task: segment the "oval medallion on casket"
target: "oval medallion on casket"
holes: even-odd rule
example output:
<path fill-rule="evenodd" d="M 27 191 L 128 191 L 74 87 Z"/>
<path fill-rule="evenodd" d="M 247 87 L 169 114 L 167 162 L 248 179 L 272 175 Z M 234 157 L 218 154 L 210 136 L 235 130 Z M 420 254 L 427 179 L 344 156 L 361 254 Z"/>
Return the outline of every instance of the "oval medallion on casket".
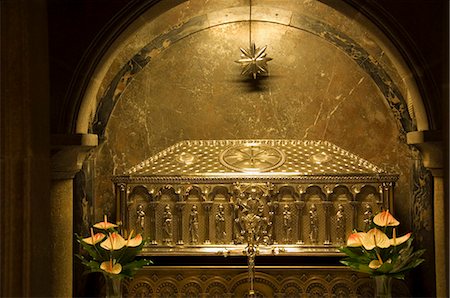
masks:
<path fill-rule="evenodd" d="M 220 161 L 222 165 L 234 170 L 244 172 L 266 172 L 277 168 L 284 164 L 285 160 L 285 154 L 280 150 L 273 146 L 257 143 L 247 143 L 245 144 L 232 146 L 224 150 L 220 155 Z"/>

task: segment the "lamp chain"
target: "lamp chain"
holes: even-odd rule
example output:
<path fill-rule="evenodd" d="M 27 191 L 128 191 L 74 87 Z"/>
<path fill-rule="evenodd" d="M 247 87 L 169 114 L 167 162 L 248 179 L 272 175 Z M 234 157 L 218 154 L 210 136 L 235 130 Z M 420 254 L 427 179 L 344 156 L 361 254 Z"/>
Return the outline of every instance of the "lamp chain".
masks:
<path fill-rule="evenodd" d="M 251 49 L 252 45 L 252 0 L 249 0 L 249 46 Z"/>

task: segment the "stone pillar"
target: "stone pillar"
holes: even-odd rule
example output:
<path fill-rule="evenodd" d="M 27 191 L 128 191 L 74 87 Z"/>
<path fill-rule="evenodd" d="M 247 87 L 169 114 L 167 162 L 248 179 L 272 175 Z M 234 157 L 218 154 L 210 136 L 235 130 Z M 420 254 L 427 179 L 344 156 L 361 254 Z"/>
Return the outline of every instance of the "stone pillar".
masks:
<path fill-rule="evenodd" d="M 303 232 L 304 228 L 302 224 L 303 211 L 304 205 L 305 207 L 305 202 L 301 201 L 296 201 L 295 204 L 297 211 L 297 219 L 298 223 L 297 232 L 297 244 L 304 244 L 303 236 Z"/>
<path fill-rule="evenodd" d="M 75 175 L 81 168 L 84 160 L 88 152 L 98 144 L 97 135 L 56 135 L 52 137 L 52 148 L 54 153 L 51 158 L 51 171 L 50 204 L 50 219 L 52 228 L 49 237 L 51 246 L 49 252 L 53 257 L 52 261 L 54 265 L 47 268 L 51 272 L 47 273 L 52 277 L 51 291 L 53 296 L 64 297 L 72 296 L 73 264 L 73 208 L 73 179 Z"/>
<path fill-rule="evenodd" d="M 433 206 L 434 204 L 434 226 L 435 248 L 436 285 L 436 291 L 437 297 L 447 297 L 448 289 L 447 277 L 446 279 L 447 270 L 446 266 L 448 263 L 448 252 L 446 249 L 446 244 L 448 241 L 448 226 L 445 220 L 445 210 L 447 210 L 445 203 L 444 186 L 443 171 L 432 170 L 434 191 Z"/>
<path fill-rule="evenodd" d="M 176 244 L 178 245 L 182 245 L 184 244 L 183 239 L 183 212 L 185 205 L 185 203 L 183 202 L 178 202 L 176 203 L 177 217 L 177 239 Z"/>
<path fill-rule="evenodd" d="M 273 209 L 269 210 L 269 214 L 272 219 L 272 236 L 273 244 L 278 244 L 277 237 L 276 229 L 277 225 L 277 221 L 276 216 L 277 218 L 277 212 L 279 204 L 278 201 L 274 201 L 272 204 L 272 208 Z"/>
<path fill-rule="evenodd" d="M 330 210 L 332 206 L 332 202 L 328 201 L 323 201 L 322 204 L 325 210 L 324 209 L 325 215 L 325 238 L 324 245 L 330 245 L 331 243 L 331 233 L 330 216 L 331 218 Z"/>
<path fill-rule="evenodd" d="M 0 297 L 58 296 L 52 292 L 53 278 L 49 273 L 49 268 L 54 265 L 52 253 L 47 247 L 58 238 L 50 238 L 53 228 L 50 218 L 50 171 L 49 167 L 50 135 L 50 108 L 48 63 L 47 16 L 47 0 L 27 1 L 1 1 L 1 62 L 0 129 L 1 140 L 0 159 L 1 171 L 0 187 L 1 191 L 0 208 L 0 249 L 1 253 L 0 268 Z"/>
<path fill-rule="evenodd" d="M 448 291 L 448 249 L 447 245 L 448 239 L 448 219 L 446 213 L 447 209 L 444 183 L 443 158 L 443 145 L 441 141 L 440 131 L 415 131 L 407 134 L 407 140 L 408 144 L 415 145 L 422 153 L 424 165 L 433 174 L 433 199 L 434 237 L 435 259 L 436 289 L 436 297 L 447 297 Z"/>
<path fill-rule="evenodd" d="M 115 185 L 116 199 L 116 211 L 115 209 L 116 218 L 115 222 L 117 223 L 121 223 L 120 226 L 121 231 L 119 232 L 125 237 L 127 237 L 127 232 L 129 231 L 124 231 L 123 229 L 127 230 L 126 229 L 126 227 L 124 227 L 123 223 L 129 223 L 128 217 L 127 200 L 127 185 L 124 183 L 119 183 Z"/>
<path fill-rule="evenodd" d="M 349 203 L 352 208 L 352 231 L 356 229 L 358 229 L 358 207 L 360 204 L 360 203 L 354 200 L 353 200 L 349 202 Z"/>
<path fill-rule="evenodd" d="M 149 203 L 150 216 L 149 214 L 150 222 L 150 231 L 149 240 L 151 245 L 156 245 L 158 244 L 156 238 L 156 229 L 157 231 L 156 224 L 156 208 L 158 204 L 158 202 L 153 201 Z"/>
<path fill-rule="evenodd" d="M 389 213 L 395 214 L 394 206 L 393 193 L 394 184 L 391 182 L 383 182 L 382 185 L 382 196 L 381 200 L 377 200 L 377 203 L 380 210 L 383 209 L 387 209 L 391 212 Z"/>
<path fill-rule="evenodd" d="M 51 224 L 54 228 L 50 232 L 49 239 L 55 239 L 55 241 L 51 241 L 51 245 L 49 249 L 54 252 L 59 252 L 53 254 L 53 262 L 58 265 L 49 267 L 50 271 L 49 274 L 53 276 L 52 293 L 57 293 L 64 296 L 72 294 L 72 274 L 73 266 L 72 262 L 73 254 L 73 216 L 73 180 L 71 179 L 52 179 L 50 197 L 51 202 L 50 213 Z"/>
<path fill-rule="evenodd" d="M 212 206 L 212 202 L 207 201 L 209 202 L 203 202 L 203 207 L 205 211 L 205 237 L 204 244 L 210 244 L 210 213 Z"/>

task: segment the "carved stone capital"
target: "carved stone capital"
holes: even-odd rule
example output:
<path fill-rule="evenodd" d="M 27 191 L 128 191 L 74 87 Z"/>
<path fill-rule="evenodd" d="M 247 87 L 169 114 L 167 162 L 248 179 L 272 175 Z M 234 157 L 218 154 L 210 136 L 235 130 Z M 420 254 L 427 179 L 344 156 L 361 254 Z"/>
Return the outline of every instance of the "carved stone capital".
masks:
<path fill-rule="evenodd" d="M 442 137 L 440 131 L 416 131 L 407 133 L 407 143 L 411 145 L 415 145 L 421 152 L 423 157 L 424 166 L 432 172 L 433 176 L 437 176 L 439 177 L 443 176 L 443 163 L 444 157 Z"/>
<path fill-rule="evenodd" d="M 82 168 L 82 164 L 90 150 L 94 149 L 98 144 L 98 137 L 94 134 L 76 134 L 72 135 L 53 135 L 51 139 L 52 148 L 51 153 L 51 169 L 52 179 L 72 179 L 77 172 Z"/>
<path fill-rule="evenodd" d="M 304 209 L 305 203 L 304 201 L 297 201 L 296 200 L 295 205 L 298 210 L 301 210 L 303 207 Z"/>

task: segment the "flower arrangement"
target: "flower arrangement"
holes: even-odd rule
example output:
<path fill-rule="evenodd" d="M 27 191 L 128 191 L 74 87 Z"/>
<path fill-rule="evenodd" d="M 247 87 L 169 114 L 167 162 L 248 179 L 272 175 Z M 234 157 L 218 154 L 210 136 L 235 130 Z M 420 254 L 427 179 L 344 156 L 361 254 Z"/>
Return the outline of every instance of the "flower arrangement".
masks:
<path fill-rule="evenodd" d="M 121 236 L 117 229 L 119 225 L 107 222 L 107 217 L 105 214 L 104 221 L 94 224 L 90 230 L 91 234 L 90 237 L 84 238 L 76 235 L 78 241 L 83 249 L 88 254 L 78 254 L 76 255 L 88 269 L 87 272 L 100 272 L 104 274 L 106 279 L 121 279 L 127 277 L 132 278 L 137 270 L 152 263 L 150 260 L 142 259 L 136 260 L 136 256 L 141 252 L 144 242 L 140 234 L 133 236 L 133 230 L 126 239 Z"/>
<path fill-rule="evenodd" d="M 373 217 L 371 226 L 369 231 L 365 232 L 354 232 L 348 237 L 347 246 L 339 249 L 348 256 L 340 262 L 357 271 L 367 273 L 374 277 L 381 275 L 388 276 L 399 279 L 404 279 L 405 274 L 410 270 L 418 266 L 424 261 L 421 257 L 425 251 L 424 248 L 415 252 L 412 246 L 413 239 L 410 232 L 398 238 L 396 228 L 401 223 L 391 215 L 387 209 L 377 214 Z"/>

